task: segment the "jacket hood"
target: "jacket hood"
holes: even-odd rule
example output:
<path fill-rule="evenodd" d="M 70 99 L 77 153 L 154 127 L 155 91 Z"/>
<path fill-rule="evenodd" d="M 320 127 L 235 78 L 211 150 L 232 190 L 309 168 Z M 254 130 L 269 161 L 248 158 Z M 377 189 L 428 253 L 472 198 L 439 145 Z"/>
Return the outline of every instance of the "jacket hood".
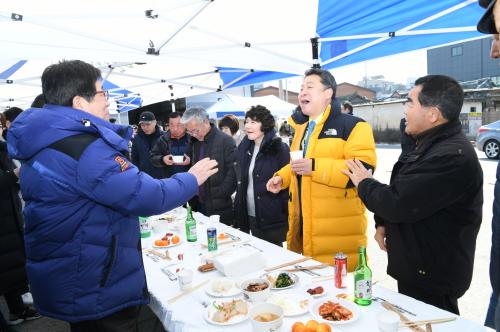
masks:
<path fill-rule="evenodd" d="M 32 108 L 25 111 L 20 114 L 13 123 L 8 132 L 8 150 L 12 158 L 20 160 L 25 160 L 30 158 L 43 149 L 60 140 L 67 137 L 86 133 L 100 137 L 117 150 L 124 151 L 128 151 L 128 143 L 132 134 L 132 130 L 130 127 L 113 124 L 84 111 L 64 106 L 46 104 L 43 108 Z"/>
<path fill-rule="evenodd" d="M 282 145 L 282 139 L 276 135 L 277 133 L 275 129 L 273 129 L 265 134 L 263 139 L 261 143 L 260 151 L 263 153 L 269 153 L 267 152 L 276 153 L 281 149 Z M 254 151 L 253 150 L 255 143 L 254 141 L 249 140 L 247 135 L 245 135 L 240 144 L 242 149 Z"/>

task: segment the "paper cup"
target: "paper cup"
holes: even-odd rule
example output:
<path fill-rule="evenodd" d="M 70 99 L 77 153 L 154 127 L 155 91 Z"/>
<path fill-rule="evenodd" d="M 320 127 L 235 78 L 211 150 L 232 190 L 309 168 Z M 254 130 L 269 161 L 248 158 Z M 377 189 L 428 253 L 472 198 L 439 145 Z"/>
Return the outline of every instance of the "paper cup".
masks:
<path fill-rule="evenodd" d="M 184 268 L 177 272 L 177 277 L 179 282 L 179 286 L 181 290 L 185 290 L 190 288 L 192 284 L 193 278 L 193 271 L 189 269 L 184 269 Z"/>
<path fill-rule="evenodd" d="M 391 311 L 383 310 L 377 315 L 377 324 L 380 332 L 397 332 L 399 327 L 400 320 L 399 316 L 395 313 Z"/>
<path fill-rule="evenodd" d="M 304 158 L 303 155 L 303 151 L 301 150 L 297 150 L 299 151 L 291 151 L 290 153 L 292 161 L 293 160 L 303 159 Z"/>
<path fill-rule="evenodd" d="M 184 160 L 184 156 L 172 156 L 173 162 L 176 163 L 182 163 Z"/>
<path fill-rule="evenodd" d="M 210 218 L 209 219 L 210 223 L 219 223 L 220 221 L 220 215 L 212 215 L 208 217 Z"/>

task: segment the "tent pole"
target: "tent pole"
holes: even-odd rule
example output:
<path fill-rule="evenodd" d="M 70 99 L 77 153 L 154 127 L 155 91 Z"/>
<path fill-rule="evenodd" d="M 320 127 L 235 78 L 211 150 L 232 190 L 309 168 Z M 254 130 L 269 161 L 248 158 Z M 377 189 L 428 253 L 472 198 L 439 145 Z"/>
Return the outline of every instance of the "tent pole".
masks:
<path fill-rule="evenodd" d="M 311 67 L 316 68 L 321 68 L 321 65 L 319 60 L 318 43 L 318 37 L 313 37 L 315 38 L 311 38 L 312 54 L 313 66 Z"/>
<path fill-rule="evenodd" d="M 206 8 L 209 4 L 213 2 L 213 0 L 210 0 L 199 9 L 193 16 L 189 18 L 180 26 L 178 30 L 173 33 L 166 41 L 162 43 L 160 47 L 156 50 L 158 52 L 165 46 L 180 32 Z"/>
<path fill-rule="evenodd" d="M 224 85 L 221 89 L 224 90 L 246 77 L 250 75 L 250 74 L 254 72 L 254 71 L 255 70 L 251 69 L 247 71 L 248 72 L 238 77 L 232 81 Z"/>

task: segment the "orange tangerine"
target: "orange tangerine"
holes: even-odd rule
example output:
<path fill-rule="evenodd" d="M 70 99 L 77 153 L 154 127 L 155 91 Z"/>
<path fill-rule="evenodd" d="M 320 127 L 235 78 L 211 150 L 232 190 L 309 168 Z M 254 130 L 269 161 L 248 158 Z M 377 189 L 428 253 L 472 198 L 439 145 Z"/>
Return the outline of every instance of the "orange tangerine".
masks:
<path fill-rule="evenodd" d="M 176 235 L 171 238 L 171 242 L 172 244 L 176 244 L 180 242 L 180 237 Z"/>
<path fill-rule="evenodd" d="M 307 326 L 309 332 L 316 332 L 319 324 L 318 323 L 316 320 L 309 320 L 306 325 L 306 328 Z"/>
<path fill-rule="evenodd" d="M 301 322 L 297 322 L 293 324 L 292 328 L 292 332 L 308 332 L 308 328 Z"/>
<path fill-rule="evenodd" d="M 325 323 L 320 323 L 318 326 L 316 331 L 319 332 L 331 332 L 332 330 L 331 326 L 329 324 Z"/>

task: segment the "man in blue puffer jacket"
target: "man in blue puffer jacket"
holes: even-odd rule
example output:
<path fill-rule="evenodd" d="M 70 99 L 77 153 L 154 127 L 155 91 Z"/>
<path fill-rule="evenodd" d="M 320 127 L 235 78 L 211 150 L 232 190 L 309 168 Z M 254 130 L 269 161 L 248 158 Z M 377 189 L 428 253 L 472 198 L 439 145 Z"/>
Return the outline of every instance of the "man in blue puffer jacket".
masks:
<path fill-rule="evenodd" d="M 148 303 L 148 292 L 142 259 L 138 216 L 159 214 L 183 204 L 197 193 L 199 185 L 217 171 L 215 161 L 204 158 L 187 172 L 177 174 L 170 179 L 156 180 L 138 170 L 126 157 L 131 128 L 108 123 L 108 91 L 102 91 L 101 72 L 89 64 L 76 60 L 61 62 L 46 68 L 42 76 L 42 87 L 46 103 L 43 109 L 30 109 L 22 113 L 11 126 L 8 136 L 9 154 L 22 162 L 20 180 L 23 197 L 26 202 L 25 215 L 25 241 L 27 260 L 27 272 L 35 304 L 41 314 L 70 322 L 72 331 L 135 331 L 140 305 Z"/>

